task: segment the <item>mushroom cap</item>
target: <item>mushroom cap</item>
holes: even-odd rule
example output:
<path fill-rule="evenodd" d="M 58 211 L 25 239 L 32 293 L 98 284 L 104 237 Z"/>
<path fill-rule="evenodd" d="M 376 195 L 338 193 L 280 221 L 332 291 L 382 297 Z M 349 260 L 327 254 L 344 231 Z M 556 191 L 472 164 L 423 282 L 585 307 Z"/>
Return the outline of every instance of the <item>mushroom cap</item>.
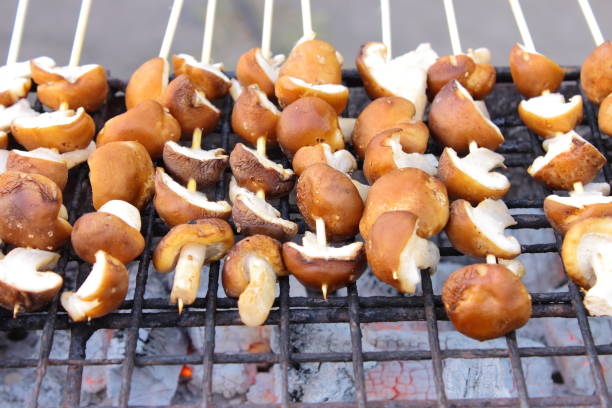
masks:
<path fill-rule="evenodd" d="M 399 123 L 408 123 L 412 121 L 415 113 L 415 109 L 414 104 L 407 99 L 395 96 L 379 97 L 367 105 L 357 118 L 352 136 L 352 141 L 355 151 L 360 158 L 364 159 L 366 149 L 369 143 L 376 135 L 385 130 L 393 128 L 398 128 Z M 412 151 L 410 145 L 403 146 L 407 151 L 424 153 L 427 146 L 428 132 L 427 137 L 421 148 L 419 142 Z"/>
<path fill-rule="evenodd" d="M 565 133 L 571 131 L 582 121 L 583 115 L 583 104 L 581 95 L 576 95 L 570 98 L 566 103 L 563 95 L 558 93 L 552 93 L 535 97 L 528 100 L 521 101 L 518 108 L 519 116 L 526 126 L 534 132 L 544 138 L 554 137 L 560 133 Z"/>
<path fill-rule="evenodd" d="M 276 198 L 289 194 L 291 191 L 295 182 L 295 173 L 290 169 L 286 169 L 266 157 L 261 156 L 257 151 L 249 148 L 241 143 L 237 143 L 230 155 L 229 161 L 232 172 L 239 185 L 248 189 L 254 193 L 261 189 L 265 192 L 267 197 Z"/>
<path fill-rule="evenodd" d="M 210 150 L 192 149 L 188 147 L 182 146 L 173 141 L 165 142 L 163 150 L 163 159 L 164 165 L 169 174 L 170 174 L 182 184 L 187 184 L 190 178 L 195 178 L 198 188 L 203 188 L 214 184 L 218 182 L 228 164 L 229 159 L 224 150 L 220 148 Z"/>
<path fill-rule="evenodd" d="M 451 321 L 457 330 L 466 336 L 482 341 L 499 337 L 519 328 L 526 324 L 532 314 L 531 298 L 526 288 L 518 277 L 505 266 L 497 264 L 476 264 L 466 266 L 453 272 L 445 281 L 442 291 L 442 302 Z"/>
<path fill-rule="evenodd" d="M 221 98 L 227 94 L 231 85 L 230 79 L 223 73 L 223 64 L 204 64 L 196 60 L 193 56 L 186 54 L 172 55 L 173 70 L 176 76 L 186 74 L 197 89 L 203 91 L 208 100 L 215 100 Z"/>
<path fill-rule="evenodd" d="M 586 97 L 592 102 L 598 104 L 602 102 L 605 97 L 612 93 L 612 67 L 609 62 L 612 58 L 612 41 L 605 41 L 592 51 L 583 63 L 580 75 L 581 87 L 585 93 Z"/>
<path fill-rule="evenodd" d="M 544 212 L 552 228 L 562 235 L 565 235 L 569 228 L 576 222 L 585 218 L 607 216 L 612 216 L 612 197 L 606 196 L 599 194 L 580 194 L 575 196 L 565 197 L 554 195 L 550 195 L 545 198 L 543 206 Z"/>
<path fill-rule="evenodd" d="M 499 167 L 503 167 L 504 159 L 502 155 L 485 148 L 478 148 L 461 159 L 452 148 L 446 147 L 440 157 L 438 169 L 438 176 L 445 185 L 451 198 L 461 198 L 476 204 L 487 198 L 500 199 L 508 192 L 511 186 L 510 182 L 505 175 L 490 170 Z"/>
<path fill-rule="evenodd" d="M 172 271 L 175 267 L 179 257 L 182 247 L 188 244 L 197 244 L 206 245 L 206 253 L 205 262 L 208 263 L 221 259 L 230 250 L 234 243 L 234 235 L 230 226 L 226 221 L 220 219 L 210 218 L 206 219 L 196 220 L 187 224 L 181 224 L 174 227 L 160 240 L 153 254 L 153 263 L 157 271 L 164 273 Z"/>
<path fill-rule="evenodd" d="M 281 113 L 276 107 L 256 85 L 250 85 L 244 89 L 235 103 L 232 112 L 231 120 L 232 128 L 237 135 L 251 144 L 256 146 L 258 137 L 265 137 L 267 146 L 273 146 L 277 144 L 276 129 L 277 123 Z"/>
<path fill-rule="evenodd" d="M 324 100 L 332 106 L 339 116 L 347 106 L 349 95 L 349 91 L 346 86 L 339 84 L 317 84 L 309 83 L 299 78 L 293 76 L 285 75 L 279 78 L 275 83 L 275 93 L 281 107 L 285 107 L 300 98 L 307 96 L 317 97 Z"/>
<path fill-rule="evenodd" d="M 60 300 L 63 307 L 75 322 L 88 320 L 106 315 L 118 309 L 125 299 L 128 290 L 129 278 L 127 269 L 120 261 L 103 251 L 98 251 L 95 256 L 95 263 L 87 278 L 76 292 L 70 291 L 62 293 Z"/>
<path fill-rule="evenodd" d="M 2 131 L 0 131 L 0 150 L 5 150 L 7 149 L 9 140 L 8 135 L 6 132 Z"/>
<path fill-rule="evenodd" d="M 359 229 L 363 238 L 367 240 L 372 226 L 378 217 L 385 212 L 403 210 L 413 212 L 419 219 L 417 234 L 423 238 L 427 238 L 441 231 L 447 223 L 449 215 L 449 204 L 446 189 L 443 183 L 438 179 L 429 175 L 421 170 L 413 168 L 394 169 L 377 180 L 370 189 L 367 198 L 363 215 L 360 222 Z"/>
<path fill-rule="evenodd" d="M 361 275 L 367 266 L 363 242 L 356 242 L 340 247 L 322 247 L 317 244 L 315 235 L 308 231 L 304 234 L 302 246 L 292 242 L 283 243 L 282 253 L 285 266 L 304 286 L 310 289 L 321 291 L 322 285 L 327 285 L 327 291 L 332 292 L 355 282 Z"/>
<path fill-rule="evenodd" d="M 164 222 L 170 226 L 186 223 L 194 220 L 208 218 L 221 218 L 225 219 L 229 218 L 232 210 L 230 205 L 224 201 L 209 201 L 204 193 L 196 191 L 191 191 L 179 184 L 166 174 L 162 167 L 158 167 L 155 176 L 155 190 L 154 205 L 157 212 Z"/>
<path fill-rule="evenodd" d="M 32 79 L 37 83 L 37 98 L 45 105 L 55 110 L 59 109 L 62 103 L 67 102 L 70 109 L 76 109 L 82 107 L 89 112 L 97 111 L 106 100 L 109 89 L 105 70 L 102 66 L 93 64 L 76 67 L 46 67 L 40 64 L 35 60 L 31 60 Z"/>
<path fill-rule="evenodd" d="M 314 145 L 320 143 L 326 143 L 330 145 L 334 151 L 340 149 L 344 149 L 344 138 L 340 129 L 337 116 L 335 110 L 326 102 L 319 98 L 313 97 L 305 97 L 297 100 L 284 109 L 278 121 L 276 130 L 278 141 L 284 153 L 290 158 L 303 146 Z"/>
<path fill-rule="evenodd" d="M 363 167 L 363 171 L 368 183 L 372 184 L 380 177 L 389 172 L 398 168 L 405 168 L 407 167 L 418 168 L 431 175 L 436 175 L 438 163 L 436 157 L 430 154 L 424 155 L 420 153 L 405 153 L 402 148 L 401 137 L 406 133 L 401 129 L 389 129 L 380 133 L 372 139 L 368 145 L 365 156 Z"/>
<path fill-rule="evenodd" d="M 126 201 L 141 210 L 151 198 L 154 192 L 154 167 L 148 152 L 138 141 L 121 141 L 108 143 L 96 149 L 87 160 L 90 171 L 89 176 L 92 192 L 93 205 L 97 210 L 106 202 L 112 200 L 119 200 Z M 112 179 L 109 175 L 113 175 Z"/>
<path fill-rule="evenodd" d="M 151 100 L 145 100 L 126 112 L 108 120 L 98 134 L 96 141 L 98 146 L 117 141 L 136 141 L 142 144 L 149 153 L 152 159 L 156 159 L 161 157 L 164 146 L 167 141 L 178 141 L 181 136 L 181 127 L 177 120 L 161 105 L 157 101 Z"/>
<path fill-rule="evenodd" d="M 368 261 L 372 271 L 377 278 L 404 293 L 415 293 L 416 285 L 422 281 L 419 269 L 429 268 L 435 272 L 439 259 L 439 251 L 433 243 L 421 238 L 416 234 L 418 222 L 418 217 L 409 211 L 388 211 L 378 217 L 371 230 L 365 247 Z"/>
<path fill-rule="evenodd" d="M 552 189 L 572 190 L 574 183 L 579 182 L 586 184 L 590 183 L 596 176 L 601 168 L 605 165 L 606 159 L 593 145 L 584 139 L 573 130 L 565 134 L 546 140 L 543 145 L 547 155 L 537 157 L 527 171 L 537 180 L 545 184 Z"/>
<path fill-rule="evenodd" d="M 15 77 L 3 78 L 0 87 L 0 106 L 9 107 L 28 95 L 31 88 L 31 81 L 29 78 Z"/>
<path fill-rule="evenodd" d="M 602 102 L 599 108 L 598 117 L 598 124 L 601 131 L 602 132 L 608 135 L 612 135 L 612 92 Z"/>
<path fill-rule="evenodd" d="M 146 100 L 153 100 L 162 103 L 164 93 L 168 85 L 169 73 L 169 64 L 165 58 L 155 57 L 142 64 L 131 76 L 125 92 L 125 101 L 128 110 Z"/>
<path fill-rule="evenodd" d="M 187 75 L 181 74 L 171 81 L 166 90 L 162 99 L 162 104 L 167 107 L 174 118 L 180 123 L 183 134 L 191 135 L 196 128 L 201 128 L 204 134 L 208 133 L 215 129 L 221 114 L 218 108 L 208 101 L 204 93 L 197 88 L 192 82 Z"/>
<path fill-rule="evenodd" d="M 144 251 L 145 242 L 140 230 L 135 228 L 126 221 L 129 217 L 136 217 L 139 221 L 140 215 L 137 208 L 126 202 L 116 200 L 107 202 L 99 211 L 85 214 L 76 221 L 73 227 L 71 238 L 73 248 L 79 257 L 89 263 L 95 263 L 96 253 L 101 250 L 114 257 L 125 265 L 137 258 Z M 124 220 L 120 215 L 104 211 L 109 204 L 118 205 L 125 218 Z"/>
<path fill-rule="evenodd" d="M 281 67 L 278 75 L 279 79 L 285 75 L 297 78 L 311 84 L 340 84 L 342 80 L 342 74 L 341 69 L 342 61 L 338 56 L 337 52 L 331 44 L 320 40 L 307 40 L 296 45 L 292 50 L 287 59 Z"/>
<path fill-rule="evenodd" d="M 19 312 L 23 310 L 29 312 L 36 311 L 52 300 L 61 288 L 63 281 L 61 275 L 51 271 L 56 265 L 60 257 L 57 253 L 28 248 L 13 248 L 0 262 L 0 306 L 12 311 L 17 307 Z"/>
<path fill-rule="evenodd" d="M 333 152 L 330 146 L 324 142 L 313 146 L 304 146 L 297 151 L 292 161 L 292 166 L 295 174 L 299 176 L 305 169 L 311 165 L 318 163 L 326 164 L 344 173 L 350 174 L 357 169 L 357 162 L 354 156 L 348 151 L 343 149 Z"/>
<path fill-rule="evenodd" d="M 445 146 L 451 147 L 459 153 L 467 152 L 470 141 L 476 141 L 479 146 L 494 150 L 503 143 L 504 137 L 499 129 L 489 118 L 484 103 L 477 103 L 463 86 L 458 81 L 454 80 L 447 83 L 434 98 L 429 113 L 429 127 L 434 137 Z"/>
<path fill-rule="evenodd" d="M 487 199 L 479 203 L 475 208 L 467 200 L 459 199 L 451 204 L 450 218 L 445 231 L 452 245 L 459 251 L 464 254 L 476 257 L 484 258 L 489 254 L 505 259 L 511 259 L 517 257 L 521 252 L 520 244 L 515 237 L 504 234 L 506 227 L 517 224 L 503 201 Z"/>
<path fill-rule="evenodd" d="M 492 91 L 496 81 L 496 72 L 494 67 L 490 64 L 482 64 L 476 63 L 469 55 L 455 55 L 451 56 L 445 56 L 437 59 L 435 63 L 429 67 L 427 81 L 427 89 L 428 95 L 432 98 L 449 82 L 453 80 L 459 81 L 475 99 L 482 100 Z M 452 64 L 454 58 L 456 63 Z"/>
<path fill-rule="evenodd" d="M 238 233 L 245 235 L 249 235 L 262 234 L 283 242 L 290 240 L 297 234 L 298 230 L 297 224 L 291 221 L 281 218 L 280 212 L 264 200 L 252 193 L 248 192 L 237 194 L 233 201 L 232 212 L 232 217 Z"/>
<path fill-rule="evenodd" d="M 572 279 L 577 284 L 585 290 L 592 288 L 596 282 L 596 277 L 592 262 L 592 257 L 596 252 L 598 248 L 604 250 L 609 247 L 612 240 L 612 217 L 590 217 L 579 220 L 572 224 L 565 235 L 563 242 L 561 253 L 564 266 L 567 273 Z"/>
<path fill-rule="evenodd" d="M 296 185 L 296 201 L 304 220 L 310 229 L 315 230 L 317 218 L 322 218 L 325 223 L 327 238 L 334 240 L 342 240 L 350 238 L 357 234 L 364 207 L 363 202 L 357 189 L 347 175 L 325 164 L 314 164 L 304 170 Z"/>
<path fill-rule="evenodd" d="M 95 124 L 92 118 L 87 114 L 83 108 L 79 108 L 75 111 L 70 109 L 68 110 L 49 112 L 35 116 L 18 118 L 13 121 L 11 127 L 11 132 L 16 141 L 28 150 L 32 150 L 41 147 L 53 149 L 57 149 L 60 153 L 86 148 L 93 139 L 95 132 Z"/>
<path fill-rule="evenodd" d="M 47 250 L 54 250 L 64 245 L 69 238 L 72 228 L 66 220 L 60 217 L 60 212 L 62 205 L 62 192 L 58 185 L 43 175 L 31 174 L 12 171 L 8 171 L 0 175 L 0 238 L 4 241 L 19 247 L 28 247 Z"/>
<path fill-rule="evenodd" d="M 237 298 L 248 286 L 250 279 L 248 268 L 249 260 L 254 257 L 261 258 L 267 263 L 277 276 L 286 276 L 288 273 L 285 268 L 283 263 L 281 251 L 281 244 L 276 240 L 265 235 L 253 235 L 243 239 L 235 244 L 225 258 L 222 273 L 222 282 L 225 292 L 228 297 Z"/>
<path fill-rule="evenodd" d="M 522 45 L 517 43 L 511 50 L 509 58 L 509 64 L 512 77 L 515 85 L 517 89 L 524 97 L 529 98 L 540 96 L 546 90 L 553 92 L 557 91 L 563 80 L 564 76 L 564 70 L 556 63 L 544 55 L 537 53 L 532 53 L 525 50 Z"/>
<path fill-rule="evenodd" d="M 68 168 L 65 161 L 62 158 L 60 154 L 52 150 L 44 148 L 39 148 L 28 152 L 13 150 L 9 152 L 6 164 L 6 170 L 27 173 L 39 174 L 45 176 L 57 184 L 62 191 L 67 183 L 68 175 Z"/>
<path fill-rule="evenodd" d="M 255 84 L 270 98 L 274 98 L 274 84 L 278 75 L 278 64 L 284 60 L 284 55 L 279 58 L 267 59 L 263 56 L 260 47 L 250 49 L 239 57 L 236 67 L 236 75 L 241 85 L 244 87 Z"/>

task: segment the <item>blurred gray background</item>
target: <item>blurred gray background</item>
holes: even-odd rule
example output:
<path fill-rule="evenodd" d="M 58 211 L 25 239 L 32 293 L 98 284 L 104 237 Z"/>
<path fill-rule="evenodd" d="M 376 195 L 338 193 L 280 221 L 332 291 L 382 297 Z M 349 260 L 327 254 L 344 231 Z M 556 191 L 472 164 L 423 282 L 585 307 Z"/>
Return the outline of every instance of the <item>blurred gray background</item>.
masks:
<path fill-rule="evenodd" d="M 127 79 L 140 64 L 158 53 L 172 0 L 94 0 L 81 63 L 101 63 L 116 77 Z M 594 46 L 592 39 L 576 0 L 522 0 L 522 4 L 537 50 L 564 65 L 579 65 Z M 364 42 L 381 40 L 379 0 L 311 0 L 314 30 L 318 32 L 318 38 L 331 42 L 345 56 L 345 67 L 353 67 L 356 54 Z M 52 56 L 59 64 L 67 64 L 81 0 L 30 0 L 19 60 L 42 55 Z M 494 65 L 507 65 L 507 56 L 514 42 L 521 41 L 507 0 L 454 0 L 463 49 L 483 46 L 492 49 Z M 442 0 L 391 0 L 393 50 L 394 56 L 409 51 L 421 42 L 429 42 L 441 56 L 451 52 Z M 214 60 L 224 62 L 227 69 L 232 69 L 241 53 L 259 44 L 264 0 L 218 0 L 212 56 Z M 204 14 L 206 0 L 185 0 L 172 51 L 189 53 L 199 58 L 201 50 Z M 272 51 L 286 53 L 301 34 L 300 0 L 275 0 Z M 0 0 L 0 61 L 6 57 L 17 0 Z M 612 0 L 590 0 L 606 39 L 611 35 Z"/>

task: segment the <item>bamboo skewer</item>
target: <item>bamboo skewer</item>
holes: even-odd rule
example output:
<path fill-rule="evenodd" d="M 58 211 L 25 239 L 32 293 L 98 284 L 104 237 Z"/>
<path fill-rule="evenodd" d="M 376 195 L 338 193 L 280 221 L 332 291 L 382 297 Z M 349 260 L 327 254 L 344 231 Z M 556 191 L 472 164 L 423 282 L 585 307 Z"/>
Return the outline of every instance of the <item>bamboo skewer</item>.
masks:
<path fill-rule="evenodd" d="M 29 2 L 29 0 L 19 0 L 14 23 L 12 34 L 11 36 L 9 49 L 6 62 L 6 65 L 16 63 L 18 59 L 18 54 L 20 49 L 26 14 Z"/>
<path fill-rule="evenodd" d="M 390 9 L 390 4 L 389 0 L 380 0 L 381 16 L 382 37 L 382 41 L 385 45 L 387 49 L 387 59 L 390 60 L 392 59 L 392 51 L 391 32 Z"/>
<path fill-rule="evenodd" d="M 311 11 L 310 0 L 301 0 L 302 26 L 303 24 L 303 37 L 309 37 L 313 33 Z"/>
<path fill-rule="evenodd" d="M 588 26 L 596 46 L 600 45 L 605 41 L 598 23 L 596 19 L 590 4 L 588 0 L 578 0 L 579 4 Z"/>
<path fill-rule="evenodd" d="M 160 50 L 158 56 L 164 59 L 168 58 L 169 53 L 174 37 L 178 23 L 181 11 L 183 4 L 183 0 L 174 0 L 169 17 L 167 25 Z"/>
<path fill-rule="evenodd" d="M 203 41 L 201 58 L 201 62 L 205 64 L 210 64 L 211 58 L 211 54 L 213 34 L 214 30 L 216 8 L 217 0 L 208 0 L 207 5 L 205 19 L 205 25 Z"/>
<path fill-rule="evenodd" d="M 524 46 L 527 51 L 531 53 L 535 53 L 536 49 L 520 4 L 519 0 L 509 0 L 510 6 L 512 10 L 514 17 L 516 23 L 520 33 Z"/>
<path fill-rule="evenodd" d="M 262 28 L 261 51 L 264 58 L 269 58 L 272 56 L 271 47 L 271 38 L 272 26 L 273 12 L 274 0 L 265 0 L 264 7 L 264 16 Z"/>
<path fill-rule="evenodd" d="M 74 39 L 69 62 L 69 67 L 75 67 L 79 65 L 84 40 L 89 18 L 91 7 L 92 0 L 82 0 L 81 7 L 79 15 Z"/>
<path fill-rule="evenodd" d="M 454 9 L 453 0 L 443 0 L 447 22 L 451 43 L 453 55 L 457 55 L 462 54 L 460 40 L 455 13 Z M 456 59 L 454 65 L 456 64 Z"/>

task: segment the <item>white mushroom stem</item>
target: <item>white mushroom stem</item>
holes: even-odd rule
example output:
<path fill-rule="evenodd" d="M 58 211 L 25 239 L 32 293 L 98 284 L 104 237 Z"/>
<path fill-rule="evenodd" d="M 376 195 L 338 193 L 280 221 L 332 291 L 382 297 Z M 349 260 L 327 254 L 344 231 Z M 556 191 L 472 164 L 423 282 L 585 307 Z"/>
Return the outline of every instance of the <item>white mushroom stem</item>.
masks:
<path fill-rule="evenodd" d="M 64 220 L 68 220 L 68 213 L 66 208 L 65 205 L 62 204 L 59 212 L 58 217 L 64 219 Z"/>
<path fill-rule="evenodd" d="M 82 0 L 81 7 L 79 15 L 74 39 L 71 53 L 69 63 L 69 67 L 78 67 L 80 59 L 85 35 L 87 28 L 90 13 L 91 5 L 92 0 Z"/>
<path fill-rule="evenodd" d="M 306 38 L 312 35 L 313 33 L 312 25 L 311 10 L 310 0 L 301 0 L 302 23 L 303 25 L 303 37 Z"/>
<path fill-rule="evenodd" d="M 532 53 L 536 52 L 535 46 L 526 22 L 519 0 L 509 0 L 510 6 L 512 10 L 514 17 L 516 23 L 520 33 L 523 43 L 524 47 L 528 52 Z"/>
<path fill-rule="evenodd" d="M 612 284 L 610 283 L 612 276 L 612 254 L 609 248 L 604 247 L 592 253 L 590 262 L 593 271 L 596 277 L 596 284 L 585 293 L 584 302 L 585 306 L 591 315 L 596 316 L 612 316 Z"/>
<path fill-rule="evenodd" d="M 495 255 L 491 254 L 487 254 L 486 257 L 486 263 L 489 264 L 495 264 L 497 263 L 497 259 L 496 259 Z"/>
<path fill-rule="evenodd" d="M 68 102 L 61 102 L 59 109 L 59 111 L 63 111 L 68 110 L 69 106 Z"/>
<path fill-rule="evenodd" d="M 192 144 L 191 148 L 195 150 L 199 150 L 201 148 L 202 130 L 201 128 L 197 128 L 193 130 L 192 140 Z M 197 189 L 197 185 L 196 180 L 192 177 L 188 179 L 187 188 L 190 191 L 196 191 Z"/>
<path fill-rule="evenodd" d="M 584 192 L 584 187 L 582 182 L 576 182 L 574 183 L 573 184 L 573 191 L 579 194 Z"/>
<path fill-rule="evenodd" d="M 580 6 L 596 46 L 600 45 L 604 42 L 604 38 L 601 31 L 594 14 L 590 4 L 588 0 L 577 0 Z"/>
<path fill-rule="evenodd" d="M 190 305 L 195 301 L 200 284 L 200 280 L 201 270 L 206 258 L 206 245 L 198 244 L 187 244 L 182 249 L 175 269 L 175 273 L 172 290 L 170 296 L 171 303 L 178 303 L 178 311 L 181 315 L 184 305 Z"/>
<path fill-rule="evenodd" d="M 391 38 L 391 30 L 390 7 L 389 0 L 380 0 L 381 17 L 382 39 L 383 44 L 387 47 L 387 61 L 390 61 L 392 59 Z"/>
<path fill-rule="evenodd" d="M 250 327 L 257 327 L 262 325 L 267 318 L 272 307 L 275 298 L 276 278 L 276 274 L 265 260 L 257 256 L 252 256 L 247 259 L 246 268 L 249 274 L 249 283 L 246 288 L 240 295 L 238 301 L 238 307 L 240 316 L 243 323 Z"/>
<path fill-rule="evenodd" d="M 158 56 L 164 59 L 168 58 L 169 53 L 179 19 L 181 11 L 183 4 L 183 0 L 174 0 L 171 11 L 169 17 L 168 22 L 160 50 Z"/>
<path fill-rule="evenodd" d="M 6 64 L 11 64 L 16 63 L 18 59 L 18 55 L 21 43 L 26 14 L 29 0 L 19 0 L 13 27 L 7 59 Z"/>
<path fill-rule="evenodd" d="M 349 143 L 352 139 L 352 135 L 356 121 L 356 118 L 346 118 L 342 117 L 338 117 L 339 126 L 344 138 L 345 143 Z"/>
<path fill-rule="evenodd" d="M 98 210 L 98 212 L 110 214 L 115 216 L 119 218 L 131 227 L 139 231 L 140 231 L 141 227 L 141 219 L 139 210 L 131 204 L 125 201 L 119 200 L 110 200 L 101 206 Z"/>
<path fill-rule="evenodd" d="M 205 25 L 202 48 L 201 61 L 204 64 L 210 64 L 211 58 L 211 53 L 215 19 L 216 6 L 217 2 L 216 0 L 208 0 L 206 10 L 205 21 Z"/>
<path fill-rule="evenodd" d="M 273 12 L 274 0 L 265 0 L 264 7 L 264 14 L 262 31 L 261 50 L 262 54 L 266 59 L 271 58 L 272 54 L 271 49 L 271 38 L 272 28 Z"/>
<path fill-rule="evenodd" d="M 453 0 L 444 0 L 444 5 L 447 22 L 451 43 L 453 55 L 451 57 L 451 62 L 453 66 L 457 64 L 456 58 L 453 57 L 462 53 L 460 41 L 454 9 Z"/>

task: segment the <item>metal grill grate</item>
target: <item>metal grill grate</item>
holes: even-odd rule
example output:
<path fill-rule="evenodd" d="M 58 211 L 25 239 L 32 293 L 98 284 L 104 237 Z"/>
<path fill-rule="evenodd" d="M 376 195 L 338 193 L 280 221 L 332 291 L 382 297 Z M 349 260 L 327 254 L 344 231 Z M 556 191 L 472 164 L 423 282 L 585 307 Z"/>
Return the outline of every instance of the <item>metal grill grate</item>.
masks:
<path fill-rule="evenodd" d="M 612 354 L 612 345 L 595 345 L 579 289 L 570 281 L 568 292 L 532 293 L 533 318 L 552 317 L 577 318 L 584 346 L 550 347 L 519 347 L 514 332 L 506 337 L 507 348 L 440 349 L 437 320 L 448 320 L 439 296 L 433 294 L 431 277 L 426 271 L 422 272 L 423 295 L 417 296 L 377 296 L 360 298 L 355 284 L 349 285 L 347 297 L 330 297 L 328 301 L 313 297 L 289 297 L 289 278 L 280 278 L 280 293 L 267 323 L 279 326 L 279 351 L 260 354 L 239 353 L 235 354 L 215 353 L 215 330 L 217 326 L 241 325 L 236 300 L 216 297 L 219 281 L 219 262 L 210 266 L 207 297 L 200 298 L 179 317 L 166 298 L 144 299 L 154 238 L 164 235 L 168 229 L 157 216 L 151 204 L 143 213 L 143 232 L 146 238 L 145 250 L 139 260 L 134 299 L 124 303 L 119 311 L 87 323 L 74 323 L 59 309 L 57 296 L 45 312 L 20 314 L 15 320 L 6 312 L 0 312 L 0 331 L 17 329 L 42 330 L 38 358 L 0 360 L 0 368 L 36 367 L 36 377 L 28 407 L 36 407 L 47 366 L 67 366 L 63 405 L 67 407 L 79 406 L 84 365 L 121 365 L 122 380 L 118 407 L 128 407 L 132 376 L 135 366 L 158 365 L 204 365 L 202 406 L 213 406 L 212 381 L 214 364 L 270 363 L 279 365 L 281 370 L 280 403 L 256 407 L 359 407 L 458 406 L 612 406 L 598 356 Z M 386 402 L 367 402 L 363 361 L 392 361 L 397 360 L 432 360 L 436 400 L 413 400 Z M 509 358 L 517 398 L 448 400 L 443 379 L 443 360 L 451 359 Z M 586 356 L 592 373 L 595 395 L 529 398 L 521 357 L 548 357 L 553 356 Z M 355 385 L 355 402 L 305 404 L 290 402 L 288 374 L 290 364 L 306 362 L 352 362 Z M 430 350 L 408 350 L 364 352 L 362 348 L 360 322 L 426 321 Z M 503 108 L 506 113 L 498 116 L 494 110 L 491 117 L 508 138 L 498 151 L 504 154 L 508 167 L 526 167 L 542 152 L 538 138 L 530 132 L 526 141 L 508 136 L 509 131 L 522 125 L 516 113 L 516 104 L 521 98 L 514 90 L 508 68 L 498 68 L 496 89 L 486 102 L 494 102 L 502 88 L 512 93 L 514 102 Z M 136 355 L 139 328 L 171 327 L 188 327 L 205 326 L 203 354 L 142 356 Z M 290 324 L 349 323 L 352 348 L 351 352 L 291 353 Z M 89 337 L 100 328 L 126 329 L 125 358 L 86 359 L 85 346 Z M 85 163 L 73 171 L 68 189 L 70 222 L 91 209 L 91 194 Z M 229 97 L 222 102 L 223 118 L 215 135 L 205 137 L 206 149 L 212 143 L 230 152 L 237 138 L 232 134 L 229 121 L 232 103 Z M 347 115 L 355 118 L 368 101 L 361 88 L 361 81 L 355 71 L 344 71 L 345 84 L 352 89 Z M 99 128 L 105 119 L 123 110 L 122 97 L 114 95 L 126 86 L 119 80 L 110 80 L 111 92 L 105 108 L 94 117 Z M 596 109 L 583 96 L 585 103 L 585 124 L 591 128 L 588 138 L 610 160 L 610 150 L 596 126 Z M 550 192 L 534 184 L 533 197 L 507 200 L 508 208 L 541 208 L 544 196 Z M 68 358 L 49 358 L 56 330 L 70 330 L 70 342 Z M 69 262 L 80 262 L 73 285 L 81 284 L 89 267 L 76 257 L 70 248 L 64 248 L 58 270 L 63 275 Z M 514 215 L 518 224 L 512 228 L 524 229 L 550 228 L 544 215 Z M 559 252 L 561 242 L 558 234 L 555 241 L 521 246 L 523 253 Z M 573 93 L 579 92 L 579 70 L 568 69 L 562 90 Z M 298 209 L 285 198 L 280 201 L 282 218 L 300 219 Z M 229 175 L 227 171 L 215 191 L 217 199 L 225 199 Z M 442 245 L 440 251 L 443 258 L 460 255 L 454 248 Z M 605 179 L 610 182 L 610 164 L 604 167 Z M 440 147 L 431 143 L 429 151 L 440 154 Z M 527 183 L 531 178 L 523 171 L 522 180 Z M 304 232 L 304 224 L 300 221 L 300 233 Z M 271 157 L 286 161 L 272 152 Z"/>

